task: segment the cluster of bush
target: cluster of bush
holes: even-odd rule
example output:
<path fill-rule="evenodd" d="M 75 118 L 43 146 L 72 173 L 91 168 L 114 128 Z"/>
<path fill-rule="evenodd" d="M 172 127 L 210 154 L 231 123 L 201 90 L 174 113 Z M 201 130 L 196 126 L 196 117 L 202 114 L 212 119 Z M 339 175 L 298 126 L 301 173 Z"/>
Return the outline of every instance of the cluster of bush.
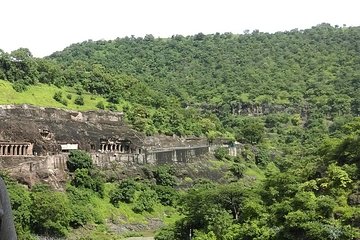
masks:
<path fill-rule="evenodd" d="M 53 97 L 53 99 L 62 104 L 66 106 L 68 105 L 68 100 L 71 100 L 72 98 L 72 94 L 67 94 L 65 99 L 61 91 L 56 91 Z M 84 97 L 80 94 L 74 99 L 74 103 L 77 105 L 84 105 Z"/>
<path fill-rule="evenodd" d="M 124 180 L 117 184 L 117 186 L 110 194 L 110 202 L 115 206 L 119 207 L 120 203 L 134 203 L 133 211 L 140 213 L 144 211 L 150 212 L 153 211 L 153 208 L 156 203 L 160 203 L 166 206 L 173 206 L 178 198 L 178 192 L 174 188 L 176 185 L 176 181 L 173 175 L 174 172 L 172 167 L 166 166 L 158 166 L 155 170 L 148 172 L 150 178 L 155 178 L 155 183 L 148 181 L 136 181 L 133 179 L 128 179 Z"/>
<path fill-rule="evenodd" d="M 66 237 L 71 229 L 80 227 L 90 223 L 100 224 L 104 222 L 104 218 L 96 208 L 92 200 L 98 198 L 104 199 L 105 191 L 105 183 L 104 172 L 94 167 L 90 155 L 83 151 L 77 150 L 70 152 L 67 164 L 71 180 L 67 184 L 64 192 L 58 191 L 54 191 L 49 185 L 39 184 L 34 186 L 28 190 L 5 174 L 2 175 L 6 182 L 10 193 L 16 227 L 19 239 L 35 239 L 33 235 L 41 235 L 57 237 Z M 148 212 L 152 212 L 156 203 L 168 206 L 173 206 L 178 199 L 178 193 L 175 189 L 176 181 L 173 168 L 166 166 L 160 166 L 153 169 L 147 168 L 143 170 L 147 172 L 148 179 L 143 180 L 127 179 L 115 183 L 116 186 L 109 194 L 110 203 L 117 207 L 121 207 L 122 203 L 131 204 L 133 211 L 137 213 Z"/>

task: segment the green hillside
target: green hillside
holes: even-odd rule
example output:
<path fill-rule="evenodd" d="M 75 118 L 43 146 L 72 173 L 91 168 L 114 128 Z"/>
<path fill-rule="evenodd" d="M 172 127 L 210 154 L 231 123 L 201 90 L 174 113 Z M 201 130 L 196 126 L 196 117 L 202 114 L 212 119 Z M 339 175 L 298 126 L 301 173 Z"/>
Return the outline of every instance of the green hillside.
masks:
<path fill-rule="evenodd" d="M 93 110 L 99 109 L 96 106 L 96 104 L 101 101 L 106 102 L 104 98 L 98 95 L 90 94 L 83 94 L 84 98 L 84 105 L 78 105 L 74 103 L 74 100 L 78 95 L 74 89 L 70 87 L 64 87 L 60 88 L 52 85 L 42 84 L 31 85 L 26 91 L 20 92 L 16 92 L 13 88 L 11 83 L 7 81 L 0 80 L 0 104 L 29 104 L 37 106 L 63 108 L 80 111 Z M 68 99 L 67 107 L 56 101 L 53 97 L 56 92 L 62 92 L 63 96 L 71 95 L 71 99 Z"/>
<path fill-rule="evenodd" d="M 110 230 L 111 226 L 136 219 L 141 223 L 145 216 L 169 215 L 169 219 L 158 217 L 167 223 L 156 235 L 156 240 L 185 240 L 191 235 L 193 240 L 227 240 L 250 239 L 273 240 L 323 240 L 327 239 L 348 240 L 360 240 L 360 27 L 342 27 L 321 24 L 310 29 L 270 33 L 256 31 L 239 34 L 232 33 L 186 36 L 177 35 L 167 38 L 154 38 L 151 34 L 142 38 L 128 37 L 107 41 L 88 41 L 74 44 L 45 58 L 34 58 L 29 50 L 21 48 L 10 53 L 0 52 L 0 104 L 23 103 L 83 110 L 100 108 L 113 111 L 121 110 L 132 127 L 149 135 L 158 134 L 207 137 L 209 142 L 226 141 L 230 144 L 241 143 L 241 150 L 238 156 L 229 156 L 227 149 L 219 148 L 209 159 L 185 165 L 141 167 L 136 179 L 117 179 L 117 168 L 108 172 L 97 169 L 77 169 L 63 194 L 36 187 L 27 191 L 14 183 L 10 189 L 15 192 L 12 197 L 16 215 L 15 220 L 23 238 L 36 234 L 69 237 L 69 232 L 77 232 L 88 239 L 115 239 L 120 236 Z M 40 210 L 48 208 L 65 214 L 55 218 L 44 217 Z M 46 202 L 63 202 L 63 205 L 50 204 L 44 207 L 36 199 Z M 105 208 L 114 209 L 112 216 Z M 88 209 L 99 209 L 92 214 Z M 22 194 L 28 198 L 16 198 Z"/>

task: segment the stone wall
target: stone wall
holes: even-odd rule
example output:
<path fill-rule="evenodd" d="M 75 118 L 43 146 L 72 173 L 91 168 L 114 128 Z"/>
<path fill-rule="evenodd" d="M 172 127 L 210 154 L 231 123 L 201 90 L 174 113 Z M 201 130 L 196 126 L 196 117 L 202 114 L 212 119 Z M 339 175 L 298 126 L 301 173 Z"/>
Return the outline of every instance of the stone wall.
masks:
<path fill-rule="evenodd" d="M 120 164 L 124 165 L 129 164 L 137 164 L 142 165 L 147 163 L 145 156 L 145 154 L 124 154 L 104 153 L 91 153 L 91 157 L 93 161 L 94 165 L 101 167 L 107 167 L 111 165 L 112 164 Z"/>
<path fill-rule="evenodd" d="M 81 150 L 87 151 L 91 156 L 95 165 L 106 168 L 112 164 L 153 164 L 176 163 L 185 163 L 196 157 L 209 152 L 208 141 L 204 138 L 193 137 L 181 138 L 174 136 L 166 136 L 162 135 L 147 137 L 142 133 L 137 132 L 123 122 L 123 113 L 103 111 L 78 112 L 53 108 L 44 108 L 27 105 L 0 105 L 0 170 L 4 169 L 19 175 L 42 176 L 41 179 L 60 176 L 65 173 L 68 154 L 61 146 L 74 146 Z"/>
<path fill-rule="evenodd" d="M 198 157 L 205 154 L 209 152 L 209 146 L 205 146 L 183 147 L 172 148 L 166 149 L 159 149 L 151 151 L 146 152 L 146 161 L 149 163 L 163 164 L 168 163 L 185 163 L 195 157 Z"/>

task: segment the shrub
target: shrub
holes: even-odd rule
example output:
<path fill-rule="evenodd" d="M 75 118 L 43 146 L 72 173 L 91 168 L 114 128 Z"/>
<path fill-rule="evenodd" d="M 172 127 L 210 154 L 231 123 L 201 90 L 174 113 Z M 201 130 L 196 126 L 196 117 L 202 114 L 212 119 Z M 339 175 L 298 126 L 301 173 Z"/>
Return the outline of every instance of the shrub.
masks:
<path fill-rule="evenodd" d="M 148 189 L 143 191 L 142 191 L 139 196 L 134 205 L 133 210 L 135 212 L 140 213 L 144 211 L 150 212 L 153 211 L 153 207 L 155 204 L 157 200 L 157 195 L 155 191 Z"/>
<path fill-rule="evenodd" d="M 71 184 L 76 187 L 81 187 L 89 189 L 99 194 L 100 198 L 104 196 L 104 182 L 102 178 L 97 174 L 91 174 L 89 170 L 90 169 L 83 168 L 81 169 L 76 169 L 75 172 L 74 178 L 72 179 Z"/>
<path fill-rule="evenodd" d="M 115 92 L 114 94 L 113 92 L 109 94 L 107 99 L 109 103 L 118 104 L 119 102 L 119 97 Z"/>
<path fill-rule="evenodd" d="M 14 218 L 16 231 L 19 239 L 29 239 L 30 230 L 29 225 L 30 227 L 30 216 L 31 218 L 30 210 L 32 202 L 30 198 L 30 193 L 23 186 L 12 181 L 6 181 L 6 183 L 9 194 L 12 207 L 12 211 Z"/>
<path fill-rule="evenodd" d="M 57 101 L 57 102 L 61 102 L 62 98 L 62 92 L 61 91 L 57 91 L 57 93 L 56 91 L 53 97 L 53 99 Z"/>
<path fill-rule="evenodd" d="M 20 81 L 13 83 L 13 85 L 12 85 L 14 90 L 17 92 L 23 92 L 27 90 L 27 86 L 24 82 Z"/>
<path fill-rule="evenodd" d="M 76 105 L 84 105 L 84 99 L 82 95 L 78 95 L 80 96 L 77 96 L 74 102 Z"/>
<path fill-rule="evenodd" d="M 240 163 L 233 163 L 231 167 L 230 166 L 230 171 L 232 172 L 235 177 L 239 178 L 243 177 L 245 169 L 246 169 L 246 166 L 244 164 Z"/>
<path fill-rule="evenodd" d="M 224 160 L 229 158 L 229 151 L 228 149 L 224 147 L 219 147 L 221 148 L 216 149 L 214 153 L 215 158 L 219 160 Z"/>
<path fill-rule="evenodd" d="M 45 187 L 41 186 L 39 187 L 34 187 L 31 193 L 32 204 L 30 209 L 31 211 L 31 227 L 34 232 L 40 234 L 63 237 L 67 234 L 70 222 L 72 212 L 68 199 L 64 193 L 52 191 Z"/>
<path fill-rule="evenodd" d="M 76 228 L 84 225 L 94 220 L 94 207 L 91 205 L 90 200 L 91 195 L 88 191 L 84 189 L 80 189 L 73 186 L 69 186 L 66 190 L 69 199 L 71 203 L 72 215 L 71 214 L 70 225 L 74 228 Z"/>
<path fill-rule="evenodd" d="M 66 106 L 67 106 L 68 103 L 66 99 L 63 99 L 62 93 L 61 91 L 57 91 L 57 93 L 56 91 L 53 97 L 53 99 L 62 104 Z"/>
<path fill-rule="evenodd" d="M 161 204 L 165 206 L 174 206 L 175 203 L 179 196 L 178 192 L 173 188 L 168 186 L 164 186 L 158 185 L 154 187 L 156 188 L 155 189 L 156 193 Z"/>
<path fill-rule="evenodd" d="M 164 166 L 160 166 L 154 171 L 153 172 L 156 182 L 157 185 L 167 186 L 171 186 L 171 187 L 176 185 L 176 181 L 174 176 L 173 175 L 175 174 L 175 170 L 169 166 L 163 165 Z"/>
<path fill-rule="evenodd" d="M 92 162 L 92 160 L 90 156 L 87 152 L 79 150 L 73 150 L 75 151 L 71 151 L 69 155 L 69 160 L 66 162 L 68 170 L 73 173 L 76 169 L 80 168 L 81 169 L 83 168 L 90 169 L 93 167 Z"/>
<path fill-rule="evenodd" d="M 103 101 L 99 101 L 96 105 L 97 108 L 104 110 L 105 108 L 104 102 Z"/>
<path fill-rule="evenodd" d="M 117 106 L 115 104 L 111 103 L 106 107 L 111 111 L 117 111 Z"/>
<path fill-rule="evenodd" d="M 118 203 L 121 202 L 129 203 L 133 202 L 135 195 L 135 191 L 136 193 L 137 186 L 135 181 L 130 179 L 129 179 L 122 181 L 117 187 L 116 189 L 110 192 L 110 201 L 114 206 L 118 206 Z"/>

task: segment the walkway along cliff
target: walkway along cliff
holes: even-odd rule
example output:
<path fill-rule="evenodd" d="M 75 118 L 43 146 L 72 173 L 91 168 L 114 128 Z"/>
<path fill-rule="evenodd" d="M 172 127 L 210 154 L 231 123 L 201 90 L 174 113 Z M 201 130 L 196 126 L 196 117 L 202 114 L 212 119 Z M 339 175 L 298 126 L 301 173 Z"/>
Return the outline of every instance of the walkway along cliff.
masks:
<path fill-rule="evenodd" d="M 206 139 L 198 138 L 183 138 L 163 136 L 149 137 L 130 128 L 123 120 L 123 113 L 118 112 L 98 111 L 79 112 L 52 108 L 45 108 L 26 105 L 0 105 L 0 169 L 5 169 L 11 172 L 24 173 L 40 172 L 44 170 L 56 172 L 60 171 L 64 172 L 69 151 L 77 149 L 87 151 L 92 157 L 94 164 L 105 168 L 109 163 L 128 164 L 158 164 L 179 162 L 184 163 L 193 158 L 209 152 L 209 146 Z"/>

